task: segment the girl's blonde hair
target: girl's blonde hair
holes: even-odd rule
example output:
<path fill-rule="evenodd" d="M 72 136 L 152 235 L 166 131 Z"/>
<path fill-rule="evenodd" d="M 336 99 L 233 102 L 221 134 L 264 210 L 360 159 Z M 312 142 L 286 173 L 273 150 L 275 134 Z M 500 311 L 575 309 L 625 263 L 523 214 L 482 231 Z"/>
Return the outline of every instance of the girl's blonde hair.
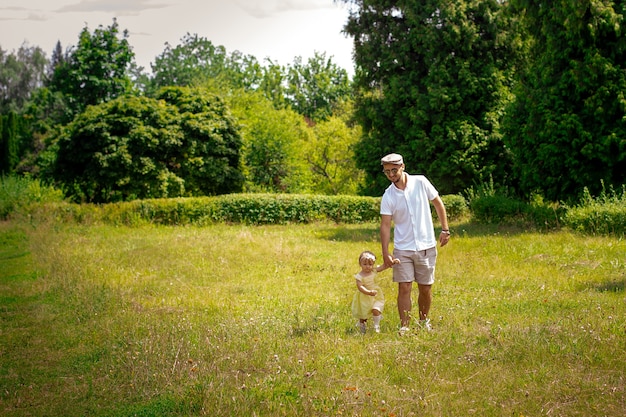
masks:
<path fill-rule="evenodd" d="M 374 261 L 376 261 L 376 257 L 374 253 L 370 251 L 364 251 L 360 254 L 359 259 L 359 264 L 361 263 L 362 259 L 371 259 Z"/>

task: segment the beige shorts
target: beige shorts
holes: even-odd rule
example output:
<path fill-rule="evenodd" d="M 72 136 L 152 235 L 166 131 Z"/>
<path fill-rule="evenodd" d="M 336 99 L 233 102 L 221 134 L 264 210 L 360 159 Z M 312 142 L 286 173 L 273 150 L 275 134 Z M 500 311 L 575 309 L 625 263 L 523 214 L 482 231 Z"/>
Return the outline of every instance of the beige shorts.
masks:
<path fill-rule="evenodd" d="M 416 282 L 421 285 L 432 285 L 434 282 L 435 267 L 437 256 L 437 248 L 433 247 L 429 249 L 419 251 L 393 250 L 393 257 L 400 259 L 400 264 L 393 267 L 393 282 Z"/>

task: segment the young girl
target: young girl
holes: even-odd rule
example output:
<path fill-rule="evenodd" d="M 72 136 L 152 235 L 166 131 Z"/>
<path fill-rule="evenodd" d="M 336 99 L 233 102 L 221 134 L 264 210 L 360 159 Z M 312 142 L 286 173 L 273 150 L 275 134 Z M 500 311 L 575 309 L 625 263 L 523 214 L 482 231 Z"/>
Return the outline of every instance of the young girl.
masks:
<path fill-rule="evenodd" d="M 373 319 L 374 329 L 378 334 L 380 331 L 380 322 L 384 305 L 384 295 L 381 289 L 375 282 L 376 273 L 388 268 L 384 265 L 375 266 L 376 256 L 371 251 L 365 251 L 360 254 L 359 261 L 361 271 L 355 275 L 357 290 L 353 298 L 351 309 L 353 316 L 360 320 L 357 324 L 361 333 L 365 334 L 367 321 L 371 316 Z M 393 264 L 399 263 L 399 259 L 394 259 Z"/>

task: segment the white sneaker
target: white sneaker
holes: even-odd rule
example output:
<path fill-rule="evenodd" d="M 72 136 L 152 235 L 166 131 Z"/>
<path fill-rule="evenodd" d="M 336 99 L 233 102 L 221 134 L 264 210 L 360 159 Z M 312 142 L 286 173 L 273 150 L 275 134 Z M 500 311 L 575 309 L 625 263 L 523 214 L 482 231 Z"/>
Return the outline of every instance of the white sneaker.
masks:
<path fill-rule="evenodd" d="M 366 323 L 360 322 L 358 322 L 357 325 L 361 334 L 365 334 L 366 332 Z"/>
<path fill-rule="evenodd" d="M 380 333 L 380 327 L 379 325 L 375 325 L 374 327 L 374 331 L 377 333 Z"/>
<path fill-rule="evenodd" d="M 410 328 L 408 326 L 404 326 L 400 328 L 398 333 L 399 333 L 400 336 L 403 336 L 410 331 Z"/>
<path fill-rule="evenodd" d="M 420 320 L 420 326 L 421 328 L 426 330 L 427 331 L 432 331 L 432 327 L 430 323 L 430 319 L 428 318 L 424 320 Z"/>

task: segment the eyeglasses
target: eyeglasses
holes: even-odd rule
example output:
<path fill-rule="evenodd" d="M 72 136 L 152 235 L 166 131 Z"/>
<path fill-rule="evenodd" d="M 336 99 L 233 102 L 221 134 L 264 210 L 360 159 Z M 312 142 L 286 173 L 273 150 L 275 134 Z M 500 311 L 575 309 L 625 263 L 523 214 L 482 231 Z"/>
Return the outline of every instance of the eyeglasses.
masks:
<path fill-rule="evenodd" d="M 383 170 L 383 173 L 388 176 L 392 175 L 396 175 L 401 168 L 394 168 L 390 170 Z"/>

